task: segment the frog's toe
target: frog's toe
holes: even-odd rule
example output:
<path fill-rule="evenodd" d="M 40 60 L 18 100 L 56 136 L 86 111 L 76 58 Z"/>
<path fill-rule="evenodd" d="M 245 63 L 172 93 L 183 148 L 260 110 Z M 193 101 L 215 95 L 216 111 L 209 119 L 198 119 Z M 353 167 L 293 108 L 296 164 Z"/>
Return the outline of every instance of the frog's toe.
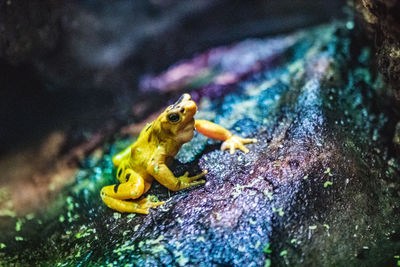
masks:
<path fill-rule="evenodd" d="M 229 141 L 229 142 L 226 141 L 222 144 L 221 149 L 223 151 L 224 151 L 229 149 L 230 154 L 234 154 L 235 150 L 235 145 L 234 143 Z"/>
<path fill-rule="evenodd" d="M 240 147 L 240 148 L 246 155 L 249 151 L 249 149 Z"/>
<path fill-rule="evenodd" d="M 190 186 L 194 186 L 203 184 L 207 181 L 203 180 L 197 180 L 192 182 L 191 181 Z"/>
<path fill-rule="evenodd" d="M 229 147 L 229 143 L 225 141 L 226 142 L 223 142 L 221 146 L 221 150 L 224 151 L 228 149 Z"/>
<path fill-rule="evenodd" d="M 190 177 L 188 178 L 188 182 L 192 182 L 197 180 L 205 176 L 208 172 L 207 170 L 203 170 L 203 172 L 199 174 L 192 177 Z"/>
<path fill-rule="evenodd" d="M 162 201 L 158 202 L 152 202 L 150 203 L 151 207 L 157 207 L 161 205 L 165 204 L 165 201 Z"/>
<path fill-rule="evenodd" d="M 136 208 L 134 212 L 136 213 L 143 214 L 145 214 L 145 215 L 149 214 L 149 208 L 138 208 L 137 209 Z"/>
<path fill-rule="evenodd" d="M 147 198 L 143 198 L 143 199 L 137 202 L 138 205 L 139 203 L 140 208 L 143 209 L 147 209 L 159 206 L 165 203 L 164 201 L 156 202 L 154 202 Z"/>
<path fill-rule="evenodd" d="M 250 139 L 252 138 L 248 139 L 244 139 L 243 138 L 242 143 L 246 144 L 249 143 L 256 143 L 258 140 L 254 138 Z"/>
<path fill-rule="evenodd" d="M 244 145 L 240 144 L 239 143 L 238 148 L 244 152 L 244 153 L 248 153 L 249 152 L 249 148 L 248 150 Z"/>

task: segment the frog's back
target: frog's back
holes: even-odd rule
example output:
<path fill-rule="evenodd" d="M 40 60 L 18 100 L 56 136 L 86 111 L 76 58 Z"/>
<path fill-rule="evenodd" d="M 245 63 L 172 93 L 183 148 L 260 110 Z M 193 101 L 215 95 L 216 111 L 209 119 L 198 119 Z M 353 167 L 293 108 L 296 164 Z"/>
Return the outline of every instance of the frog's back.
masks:
<path fill-rule="evenodd" d="M 122 162 L 127 161 L 131 161 L 131 152 L 132 150 L 135 151 L 135 148 L 141 144 L 142 142 L 146 137 L 148 133 L 147 133 L 150 127 L 151 127 L 151 123 L 148 123 L 142 130 L 139 135 L 136 141 L 132 143 L 132 144 L 122 151 L 113 157 L 113 164 L 118 167 Z"/>
<path fill-rule="evenodd" d="M 130 158 L 131 163 L 133 168 L 144 168 L 147 164 L 147 162 L 152 159 L 151 158 L 154 152 L 156 146 L 154 138 L 152 138 L 151 127 L 152 124 L 147 124 L 146 126 L 141 132 L 137 140 L 132 147 Z"/>
<path fill-rule="evenodd" d="M 117 178 L 121 183 L 125 182 L 125 173 L 127 169 L 130 169 L 141 175 L 144 179 L 147 173 L 146 169 L 147 167 L 148 158 L 147 153 L 148 155 L 147 148 L 143 149 L 139 146 L 140 142 L 138 143 L 139 139 L 136 142 L 127 148 L 121 153 L 114 157 L 113 162 L 114 160 L 114 165 L 118 167 L 117 170 Z"/>

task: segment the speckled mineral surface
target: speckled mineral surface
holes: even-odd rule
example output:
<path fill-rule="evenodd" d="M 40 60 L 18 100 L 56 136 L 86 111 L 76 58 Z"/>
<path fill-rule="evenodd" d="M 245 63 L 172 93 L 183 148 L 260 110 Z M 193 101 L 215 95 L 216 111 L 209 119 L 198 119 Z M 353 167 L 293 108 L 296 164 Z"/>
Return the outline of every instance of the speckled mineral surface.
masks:
<path fill-rule="evenodd" d="M 206 185 L 174 193 L 155 182 L 149 193 L 167 202 L 147 215 L 121 214 L 110 210 L 100 201 L 99 190 L 103 185 L 115 183 L 111 157 L 130 143 L 132 138 L 104 144 L 102 149 L 83 161 L 74 183 L 63 191 L 58 200 L 43 213 L 12 218 L 0 228 L 0 265 L 17 263 L 88 266 L 98 265 L 117 266 L 259 266 L 394 266 L 400 253 L 400 166 L 395 157 L 392 140 L 395 126 L 390 113 L 377 99 L 382 99 L 385 85 L 380 76 L 371 69 L 371 49 L 357 43 L 352 27 L 347 23 L 333 23 L 274 38 L 246 40 L 229 46 L 212 49 L 191 59 L 174 65 L 158 76 L 148 76 L 142 80 L 141 89 L 145 93 L 154 90 L 181 93 L 183 88 L 188 89 L 199 104 L 198 118 L 212 120 L 242 136 L 258 138 L 259 143 L 248 145 L 250 151 L 247 155 L 239 151 L 232 155 L 220 151 L 218 142 L 210 141 L 199 135 L 183 147 L 172 167 L 175 174 L 182 174 L 187 170 L 194 174 L 205 168 L 209 171 Z"/>

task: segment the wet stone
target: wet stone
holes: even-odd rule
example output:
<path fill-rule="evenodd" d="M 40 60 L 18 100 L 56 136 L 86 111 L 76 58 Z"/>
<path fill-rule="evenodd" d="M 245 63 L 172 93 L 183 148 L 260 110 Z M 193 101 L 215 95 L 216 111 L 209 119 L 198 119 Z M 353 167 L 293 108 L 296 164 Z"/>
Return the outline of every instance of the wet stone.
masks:
<path fill-rule="evenodd" d="M 1 229 L 1 265 L 16 263 L 89 266 L 93 265 L 172 266 L 263 266 L 270 263 L 274 266 L 372 266 L 395 264 L 394 255 L 399 255 L 400 243 L 397 237 L 400 231 L 399 163 L 388 144 L 392 142 L 394 130 L 390 111 L 374 108 L 383 84 L 380 76 L 370 70 L 371 60 L 364 51 L 370 48 L 352 46 L 351 31 L 342 23 L 313 28 L 272 39 L 245 41 L 217 51 L 209 65 L 211 79 L 191 93 L 199 99 L 199 117 L 208 117 L 239 135 L 258 139 L 258 143 L 247 145 L 250 151 L 247 155 L 237 150 L 233 155 L 219 150 L 220 143 L 195 135 L 194 140 L 184 146 L 171 168 L 176 176 L 187 171 L 194 175 L 204 169 L 209 171 L 204 185 L 178 192 L 170 192 L 155 181 L 149 193 L 167 202 L 146 215 L 116 214 L 102 203 L 98 193 L 103 185 L 115 184 L 115 171 L 110 160 L 120 142 L 105 145 L 103 158 L 84 167 L 78 174 L 76 182 L 67 188 L 56 203 L 44 212 L 18 226 L 18 233 Z M 162 75 L 179 68 L 180 64 L 195 64 L 201 55 L 174 66 Z M 247 61 L 239 65 L 231 58 L 246 57 Z M 12 241 L 15 235 L 23 237 L 22 241 Z M 256 52 L 245 47 L 257 44 Z M 200 70 L 192 75 L 200 77 L 205 73 Z M 364 55 L 362 64 L 354 60 Z M 230 76 L 229 84 L 222 78 Z M 169 87 L 168 80 L 162 86 Z"/>

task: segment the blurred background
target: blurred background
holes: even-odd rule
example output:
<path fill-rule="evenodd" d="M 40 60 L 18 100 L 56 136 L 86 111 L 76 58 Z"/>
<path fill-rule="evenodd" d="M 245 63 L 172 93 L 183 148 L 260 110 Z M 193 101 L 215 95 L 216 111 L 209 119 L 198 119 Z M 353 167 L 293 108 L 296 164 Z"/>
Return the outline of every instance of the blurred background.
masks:
<path fill-rule="evenodd" d="M 344 1 L 312 1 L 296 0 L 268 1 L 262 0 L 252 1 L 205 0 L 183 1 L 174 0 L 130 1 L 126 0 L 114 1 L 99 0 L 73 1 L 22 1 L 0 0 L 0 121 L 0 158 L 26 145 L 39 142 L 51 132 L 59 130 L 68 132 L 69 145 L 81 143 L 97 129 L 133 121 L 142 119 L 147 110 L 147 102 L 161 101 L 138 90 L 138 83 L 144 74 L 157 74 L 175 62 L 215 46 L 224 45 L 247 38 L 286 33 L 296 29 L 327 22 L 344 15 Z M 140 111 L 132 112 L 132 106 L 138 102 L 142 103 Z"/>
<path fill-rule="evenodd" d="M 73 174 L 87 154 L 93 152 L 102 142 L 112 140 L 122 127 L 133 125 L 128 132 L 133 134 L 141 129 L 141 122 L 183 91 L 192 89 L 178 87 L 165 91 L 146 82 L 148 78 L 159 74 L 173 64 L 214 47 L 233 44 L 244 39 L 284 34 L 298 29 L 329 22 L 348 16 L 349 8 L 344 1 L 328 1 L 282 0 L 278 1 L 200 0 L 187 1 L 171 0 L 134 1 L 128 0 L 111 1 L 103 0 L 60 1 L 44 0 L 20 1 L 0 0 L 0 170 L 0 187 L 12 189 L 11 197 L 7 193 L 0 198 L 4 200 L 0 207 L 25 212 L 40 206 L 64 185 L 75 178 Z"/>

